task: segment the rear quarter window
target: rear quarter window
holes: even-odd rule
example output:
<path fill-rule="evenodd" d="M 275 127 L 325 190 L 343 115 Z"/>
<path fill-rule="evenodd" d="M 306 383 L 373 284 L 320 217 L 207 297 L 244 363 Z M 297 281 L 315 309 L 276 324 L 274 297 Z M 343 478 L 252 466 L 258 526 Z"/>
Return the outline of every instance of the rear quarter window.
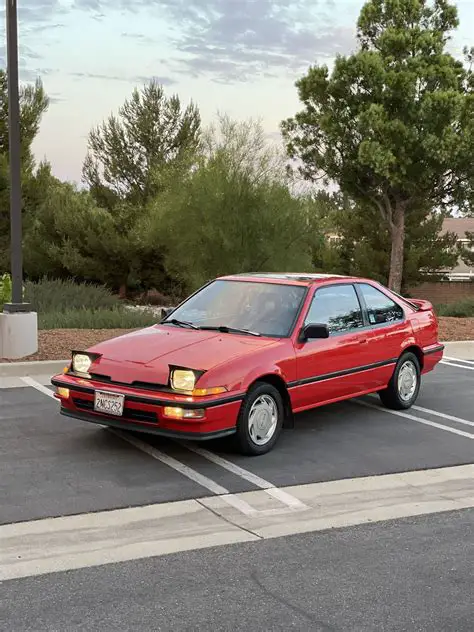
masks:
<path fill-rule="evenodd" d="M 369 324 L 373 325 L 400 321 L 404 319 L 404 312 L 403 308 L 392 300 L 384 293 L 369 284 L 359 284 L 358 286 L 364 299 L 367 309 Z"/>

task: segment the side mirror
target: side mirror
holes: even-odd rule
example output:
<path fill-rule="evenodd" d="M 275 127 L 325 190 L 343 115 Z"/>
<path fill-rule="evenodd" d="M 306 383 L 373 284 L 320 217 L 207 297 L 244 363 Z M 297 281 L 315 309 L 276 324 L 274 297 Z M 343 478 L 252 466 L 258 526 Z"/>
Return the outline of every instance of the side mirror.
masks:
<path fill-rule="evenodd" d="M 329 338 L 329 329 L 326 324 L 310 323 L 303 327 L 300 333 L 299 339 L 302 343 L 310 339 L 325 339 Z"/>
<path fill-rule="evenodd" d="M 174 308 L 172 307 L 168 307 L 170 308 L 162 308 L 161 311 L 161 319 L 163 320 L 172 312 Z"/>

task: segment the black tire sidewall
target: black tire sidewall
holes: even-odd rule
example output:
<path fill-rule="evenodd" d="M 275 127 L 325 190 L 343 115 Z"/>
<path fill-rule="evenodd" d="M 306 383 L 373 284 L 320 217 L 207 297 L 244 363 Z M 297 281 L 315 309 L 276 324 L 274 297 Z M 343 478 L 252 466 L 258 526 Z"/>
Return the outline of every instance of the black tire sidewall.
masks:
<path fill-rule="evenodd" d="M 277 388 L 270 384 L 262 382 L 256 382 L 249 390 L 242 404 L 239 414 L 237 425 L 237 438 L 240 451 L 247 455 L 259 455 L 270 451 L 277 441 L 281 433 L 284 417 L 284 407 L 281 395 Z M 278 412 L 278 422 L 273 436 L 269 442 L 261 446 L 254 443 L 250 436 L 248 424 L 248 419 L 251 408 L 256 399 L 263 394 L 269 395 L 275 401 Z"/>
<path fill-rule="evenodd" d="M 421 385 L 421 370 L 420 363 L 416 355 L 410 352 L 406 352 L 400 357 L 396 366 L 392 380 L 392 397 L 396 399 L 399 408 L 409 409 L 417 399 Z M 410 400 L 406 401 L 401 399 L 398 388 L 398 377 L 403 364 L 408 361 L 412 362 L 415 367 L 417 376 L 417 385 L 414 393 Z"/>

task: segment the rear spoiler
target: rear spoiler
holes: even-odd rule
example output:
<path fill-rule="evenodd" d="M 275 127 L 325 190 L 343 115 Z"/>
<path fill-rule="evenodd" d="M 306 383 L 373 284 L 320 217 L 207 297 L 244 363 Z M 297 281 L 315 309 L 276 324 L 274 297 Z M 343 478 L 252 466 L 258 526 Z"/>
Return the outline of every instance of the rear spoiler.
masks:
<path fill-rule="evenodd" d="M 392 290 L 389 291 L 410 306 L 417 311 L 433 311 L 433 306 L 431 302 L 427 300 L 421 299 L 408 299 L 395 292 Z"/>
<path fill-rule="evenodd" d="M 431 302 L 427 300 L 419 299 L 409 299 L 408 303 L 414 306 L 417 311 L 427 312 L 428 311 L 433 311 L 433 306 Z"/>

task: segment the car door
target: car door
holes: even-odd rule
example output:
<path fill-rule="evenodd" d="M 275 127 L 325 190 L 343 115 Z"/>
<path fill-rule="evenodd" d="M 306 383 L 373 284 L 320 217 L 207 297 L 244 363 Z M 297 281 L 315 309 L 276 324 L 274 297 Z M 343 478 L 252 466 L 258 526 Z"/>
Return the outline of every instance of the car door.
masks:
<path fill-rule="evenodd" d="M 392 375 L 396 361 L 405 347 L 413 342 L 413 332 L 410 324 L 406 318 L 404 308 L 380 289 L 369 283 L 359 281 L 355 286 L 363 308 L 368 325 L 364 333 L 366 342 L 361 346 L 361 363 L 374 368 L 366 372 L 366 389 L 373 389 L 386 385 Z"/>
<path fill-rule="evenodd" d="M 353 283 L 337 283 L 316 288 L 304 320 L 304 325 L 320 323 L 328 326 L 330 334 L 328 339 L 309 340 L 304 342 L 296 340 L 295 346 L 297 373 L 297 381 L 295 387 L 290 390 L 293 407 L 300 410 L 311 407 L 318 403 L 330 401 L 359 392 L 360 379 L 356 369 L 361 364 L 360 356 L 363 343 L 366 324 L 358 295 Z"/>

